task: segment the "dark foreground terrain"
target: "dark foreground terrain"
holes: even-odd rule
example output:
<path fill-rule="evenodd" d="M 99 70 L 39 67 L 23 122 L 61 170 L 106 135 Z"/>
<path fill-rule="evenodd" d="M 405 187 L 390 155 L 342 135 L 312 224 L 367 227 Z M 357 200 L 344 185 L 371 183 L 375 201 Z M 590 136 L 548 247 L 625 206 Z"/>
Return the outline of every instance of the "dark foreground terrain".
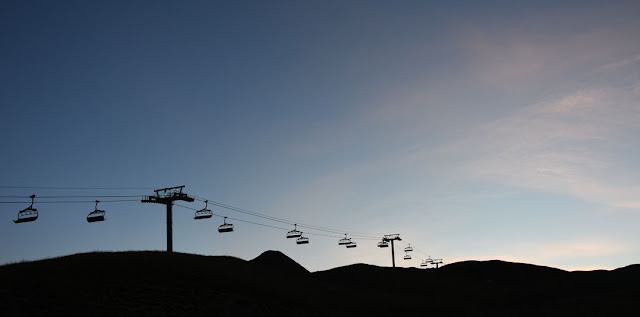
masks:
<path fill-rule="evenodd" d="M 476 261 L 460 262 L 429 270 L 379 267 L 359 264 L 311 273 L 280 252 L 269 251 L 250 261 L 235 258 L 159 252 L 86 253 L 45 260 L 0 266 L 0 316 L 98 315 L 109 316 L 252 316 L 258 315 L 303 316 L 389 315 L 452 316 L 633 316 L 640 314 L 640 264 L 610 271 L 570 272 L 546 267 L 498 261 Z"/>

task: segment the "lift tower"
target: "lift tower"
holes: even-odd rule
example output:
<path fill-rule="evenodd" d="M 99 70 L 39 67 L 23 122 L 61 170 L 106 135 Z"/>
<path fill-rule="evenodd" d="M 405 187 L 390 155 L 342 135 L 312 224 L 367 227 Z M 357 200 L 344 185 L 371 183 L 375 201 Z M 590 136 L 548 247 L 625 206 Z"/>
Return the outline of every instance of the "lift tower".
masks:
<path fill-rule="evenodd" d="M 194 198 L 189 196 L 185 193 L 181 192 L 185 186 L 179 186 L 154 190 L 155 195 L 146 197 L 140 202 L 145 203 L 149 203 L 166 204 L 166 216 L 167 248 L 167 252 L 173 252 L 172 241 L 172 206 L 174 201 L 178 200 L 190 202 L 194 202 Z"/>
<path fill-rule="evenodd" d="M 399 236 L 399 234 L 392 234 L 388 235 L 384 235 L 383 239 L 382 240 L 387 242 L 391 242 L 392 258 L 392 262 L 394 268 L 395 266 L 395 261 L 394 242 L 395 240 L 399 241 L 403 241 L 402 240 Z"/>

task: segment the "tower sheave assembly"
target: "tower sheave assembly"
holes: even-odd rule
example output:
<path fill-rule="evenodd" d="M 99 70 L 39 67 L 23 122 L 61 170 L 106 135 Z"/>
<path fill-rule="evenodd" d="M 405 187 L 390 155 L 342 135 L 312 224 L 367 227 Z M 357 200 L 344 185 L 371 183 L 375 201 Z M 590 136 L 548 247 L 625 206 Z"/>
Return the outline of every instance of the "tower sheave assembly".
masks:
<path fill-rule="evenodd" d="M 166 224 L 167 232 L 167 252 L 173 252 L 172 241 L 172 206 L 174 201 L 178 200 L 180 201 L 193 202 L 194 198 L 189 196 L 185 193 L 181 192 L 185 186 L 179 186 L 154 190 L 155 195 L 146 197 L 140 202 L 145 203 L 149 203 L 166 204 L 166 216 L 167 220 Z"/>

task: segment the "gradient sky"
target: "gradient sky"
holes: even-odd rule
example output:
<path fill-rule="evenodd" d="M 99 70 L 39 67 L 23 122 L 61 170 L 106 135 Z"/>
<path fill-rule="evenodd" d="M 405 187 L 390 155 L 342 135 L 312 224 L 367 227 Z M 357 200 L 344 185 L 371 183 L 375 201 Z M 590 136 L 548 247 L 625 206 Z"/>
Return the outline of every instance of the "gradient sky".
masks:
<path fill-rule="evenodd" d="M 186 192 L 245 209 L 313 225 L 373 234 L 400 233 L 403 239 L 443 262 L 496 259 L 539 264 L 570 270 L 620 267 L 640 262 L 640 147 L 640 4 L 636 1 L 482 1 L 430 3 L 423 1 L 4 1 L 0 6 L 0 186 L 71 187 L 162 187 L 186 185 Z M 0 204 L 0 264 L 98 250 L 161 250 L 165 248 L 164 206 L 125 202 L 99 205 L 107 211 L 107 222 L 88 224 L 85 219 L 93 204 L 36 204 L 41 217 L 33 223 L 15 224 L 11 221 L 29 204 Z M 237 222 L 234 234 L 217 234 L 218 218 L 195 222 L 191 210 L 174 208 L 174 250 L 182 252 L 252 258 L 269 249 L 280 250 L 312 271 L 360 262 L 390 267 L 389 250 L 375 247 L 375 241 L 361 241 L 355 250 L 337 246 L 337 239 L 312 236 L 310 245 L 297 246 L 279 230 Z M 0 195 L 152 194 L 152 190 L 75 190 L 4 188 Z M 274 223 L 214 207 L 214 212 L 262 223 Z M 412 261 L 396 260 L 400 266 L 418 266 L 424 255 L 416 252 Z"/>

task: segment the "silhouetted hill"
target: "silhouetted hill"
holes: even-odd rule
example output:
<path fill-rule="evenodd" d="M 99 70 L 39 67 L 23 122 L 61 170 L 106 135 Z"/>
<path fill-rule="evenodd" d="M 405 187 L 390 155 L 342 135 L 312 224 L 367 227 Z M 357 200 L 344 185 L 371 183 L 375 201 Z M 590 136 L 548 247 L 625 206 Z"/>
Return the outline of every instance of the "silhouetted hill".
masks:
<path fill-rule="evenodd" d="M 246 316 L 269 315 L 324 316 L 403 314 L 407 315 L 456 316 L 593 316 L 635 315 L 636 302 L 640 295 L 640 264 L 611 271 L 571 272 L 535 265 L 497 261 L 469 261 L 451 264 L 439 269 L 394 268 L 357 264 L 311 273 L 282 253 L 275 251 L 268 251 L 250 261 L 230 257 L 158 252 L 87 253 L 37 261 L 0 266 L 0 315 L 5 316 L 75 315 L 122 316 L 172 316 L 177 315 L 200 316 Z"/>
<path fill-rule="evenodd" d="M 489 261 L 468 261 L 453 263 L 442 267 L 440 271 L 445 274 L 453 275 L 471 280 L 476 280 L 490 282 L 518 283 L 525 282 L 533 282 L 548 279 L 558 279 L 565 275 L 568 271 L 548 267 L 529 264 L 508 262 L 497 260 Z"/>
<path fill-rule="evenodd" d="M 290 314 L 300 311 L 305 315 L 324 315 L 315 313 L 322 305 L 315 303 L 317 296 L 310 297 L 298 290 L 292 291 L 293 284 L 301 285 L 302 289 L 313 289 L 313 280 L 292 279 L 286 274 L 268 269 L 237 258 L 220 256 L 203 256 L 190 254 L 158 252 L 119 252 L 115 253 L 86 253 L 45 260 L 0 266 L 0 311 L 3 316 L 40 315 L 154 315 L 158 316 L 193 315 L 221 316 L 279 314 Z"/>
<path fill-rule="evenodd" d="M 250 261 L 251 262 L 275 270 L 288 273 L 289 274 L 305 275 L 310 273 L 308 270 L 293 260 L 282 253 L 278 251 L 269 250 L 264 252 L 259 256 Z"/>

